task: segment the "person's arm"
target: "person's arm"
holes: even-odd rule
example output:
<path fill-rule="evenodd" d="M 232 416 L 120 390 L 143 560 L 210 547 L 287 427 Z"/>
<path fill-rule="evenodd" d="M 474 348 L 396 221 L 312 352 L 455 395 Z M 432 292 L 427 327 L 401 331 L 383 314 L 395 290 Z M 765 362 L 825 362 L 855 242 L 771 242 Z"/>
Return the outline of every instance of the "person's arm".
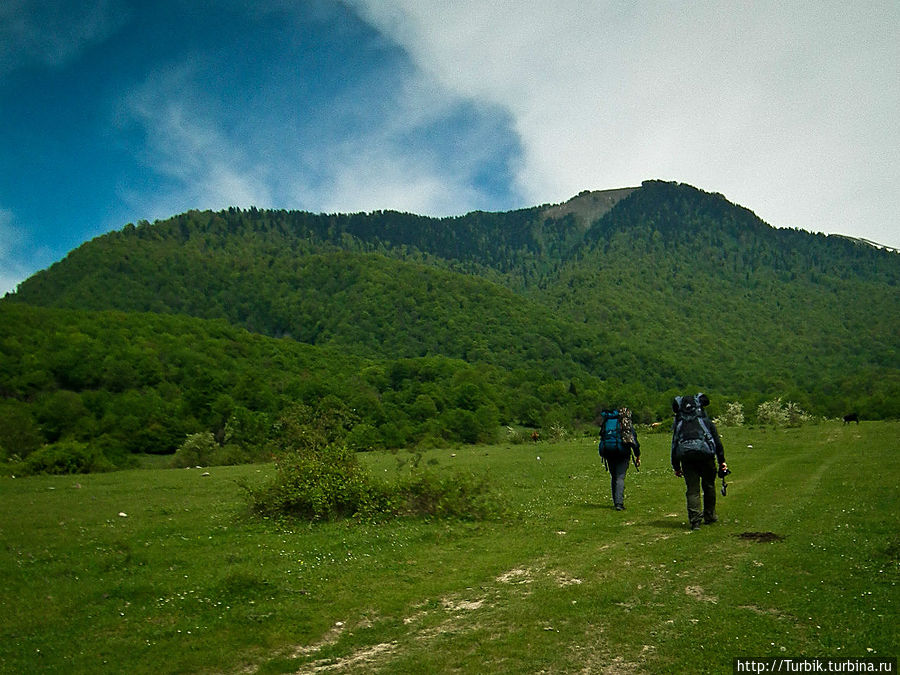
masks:
<path fill-rule="evenodd" d="M 681 464 L 679 460 L 676 456 L 676 441 L 679 422 L 676 420 L 673 430 L 671 453 L 671 463 L 676 475 L 681 475 Z"/>
<path fill-rule="evenodd" d="M 724 453 L 724 447 L 722 443 L 715 424 L 710 420 L 708 420 L 710 431 L 713 438 L 718 465 L 724 465 L 726 461 Z"/>

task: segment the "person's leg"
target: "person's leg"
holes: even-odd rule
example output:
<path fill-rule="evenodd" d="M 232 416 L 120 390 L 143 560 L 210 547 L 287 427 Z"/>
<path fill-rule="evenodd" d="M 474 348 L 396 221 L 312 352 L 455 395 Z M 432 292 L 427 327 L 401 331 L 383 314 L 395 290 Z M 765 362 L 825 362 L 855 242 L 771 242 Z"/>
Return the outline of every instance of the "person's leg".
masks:
<path fill-rule="evenodd" d="M 699 528 L 702 518 L 702 512 L 700 491 L 701 487 L 701 477 L 700 473 L 695 465 L 689 462 L 683 462 L 682 465 L 686 487 L 686 496 L 688 516 L 692 530 Z"/>
<path fill-rule="evenodd" d="M 611 487 L 613 502 L 616 510 L 624 510 L 624 493 L 625 479 L 629 462 L 629 458 L 615 460 L 609 463 L 611 478 Z"/>
<path fill-rule="evenodd" d="M 711 459 L 707 462 L 705 462 L 701 472 L 701 481 L 703 496 L 703 519 L 706 525 L 717 521 L 716 510 L 716 494 L 715 481 L 717 474 L 715 460 Z"/>

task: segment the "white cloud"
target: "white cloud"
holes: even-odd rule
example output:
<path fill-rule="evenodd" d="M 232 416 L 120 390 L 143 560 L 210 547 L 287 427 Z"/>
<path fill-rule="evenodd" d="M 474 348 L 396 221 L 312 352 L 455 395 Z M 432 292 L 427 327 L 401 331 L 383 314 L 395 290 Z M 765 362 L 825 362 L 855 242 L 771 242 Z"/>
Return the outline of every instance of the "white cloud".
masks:
<path fill-rule="evenodd" d="M 459 98 L 411 73 L 397 90 L 380 89 L 386 111 L 371 115 L 359 110 L 364 123 L 347 127 L 343 138 L 309 148 L 304 155 L 304 165 L 316 164 L 319 177 L 315 185 L 309 184 L 307 172 L 298 172 L 294 177 L 296 187 L 306 203 L 316 204 L 317 211 L 366 211 L 378 209 L 392 209 L 431 215 L 450 215 L 485 206 L 486 197 L 473 178 L 474 174 L 497 153 L 495 129 L 506 120 L 495 120 L 495 110 L 477 110 L 464 129 L 453 129 L 448 121 L 463 103 Z M 355 105 L 346 100 L 346 106 L 367 106 L 371 102 L 362 96 Z M 436 148 L 441 145 L 454 146 L 450 152 Z M 347 99 L 356 97 L 351 91 Z"/>
<path fill-rule="evenodd" d="M 245 152 L 242 144 L 227 136 L 215 120 L 204 112 L 204 103 L 192 80 L 193 67 L 186 65 L 166 73 L 154 75 L 138 90 L 129 94 L 125 103 L 126 122 L 136 122 L 143 131 L 146 137 L 142 160 L 152 171 L 168 180 L 170 188 L 146 198 L 146 186 L 122 186 L 125 200 L 155 217 L 166 217 L 191 208 L 216 209 L 233 206 L 268 205 L 271 201 L 266 167 Z"/>
<path fill-rule="evenodd" d="M 360 14 L 403 47 L 422 71 L 458 96 L 501 106 L 511 114 L 524 149 L 517 182 L 531 203 L 560 201 L 583 189 L 631 186 L 649 177 L 678 180 L 719 192 L 750 208 L 773 225 L 858 234 L 900 246 L 900 232 L 894 215 L 900 210 L 896 188 L 883 192 L 883 185 L 897 186 L 900 176 L 896 150 L 900 145 L 900 41 L 900 4 L 890 1 L 861 4 L 784 2 L 728 3 L 591 2 L 568 0 L 552 3 L 505 0 L 446 3 L 435 0 L 354 0 Z"/>
<path fill-rule="evenodd" d="M 143 218 L 162 218 L 190 208 L 222 208 L 229 205 L 308 209 L 313 211 L 342 212 L 394 209 L 439 216 L 488 206 L 487 198 L 472 175 L 497 157 L 496 129 L 506 122 L 485 106 L 478 107 L 396 63 L 376 70 L 361 82 L 345 86 L 323 111 L 266 109 L 267 92 L 256 92 L 262 105 L 246 104 L 247 124 L 225 121 L 214 102 L 215 94 L 202 85 L 212 65 L 187 62 L 176 68 L 156 74 L 128 96 L 122 111 L 122 126 L 136 123 L 145 138 L 141 161 L 157 176 L 165 177 L 168 186 L 147 202 L 147 186 L 122 187 L 123 196 Z M 474 112 L 461 128 L 455 128 L 451 120 L 461 107 Z"/>

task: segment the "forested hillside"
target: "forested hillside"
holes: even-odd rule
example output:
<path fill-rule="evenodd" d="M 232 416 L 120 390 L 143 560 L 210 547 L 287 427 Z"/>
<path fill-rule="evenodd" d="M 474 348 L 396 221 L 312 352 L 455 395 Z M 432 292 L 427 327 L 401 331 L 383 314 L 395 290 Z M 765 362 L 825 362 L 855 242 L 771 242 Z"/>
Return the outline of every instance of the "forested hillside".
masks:
<path fill-rule="evenodd" d="M 5 403 L 44 442 L 61 438 L 44 419 L 47 401 L 77 395 L 94 420 L 69 434 L 85 440 L 102 434 L 115 445 L 117 414 L 104 421 L 105 403 L 125 394 L 167 400 L 165 433 L 140 447 L 170 452 L 184 433 L 207 428 L 222 434 L 232 406 L 215 398 L 230 395 L 236 409 L 274 416 L 295 397 L 314 402 L 318 394 L 297 394 L 296 369 L 271 368 L 263 353 L 293 362 L 301 353 L 322 364 L 314 391 L 327 391 L 346 401 L 353 397 L 346 384 L 361 373 L 442 363 L 427 394 L 395 381 L 390 390 L 430 397 L 415 414 L 401 406 L 366 416 L 374 445 L 459 440 L 466 425 L 446 413 L 454 409 L 482 415 L 473 435 L 483 438 L 502 425 L 590 424 L 597 405 L 614 399 L 629 402 L 644 422 L 664 418 L 672 393 L 702 388 L 718 399 L 742 400 L 750 411 L 763 399 L 784 396 L 814 413 L 834 416 L 855 408 L 865 417 L 900 417 L 900 255 L 840 238 L 769 227 L 748 210 L 689 186 L 650 180 L 638 188 L 581 194 L 564 204 L 502 213 L 477 212 L 454 218 L 432 218 L 388 211 L 350 215 L 231 209 L 217 213 L 192 211 L 161 222 L 134 224 L 86 243 L 0 301 L 4 363 L 0 384 Z M 462 372 L 481 393 L 477 403 L 442 393 Z M 150 352 L 156 379 L 137 377 L 120 384 L 101 373 L 138 370 Z M 382 406 L 394 395 L 371 381 L 364 389 Z M 256 400 L 233 395 L 238 380 L 260 391 Z M 167 354 L 173 351 L 204 364 L 188 368 Z M 209 336 L 227 334 L 227 357 Z M 214 387 L 182 373 L 204 371 Z M 87 368 L 95 379 L 72 375 Z"/>
<path fill-rule="evenodd" d="M 651 183 L 591 227 L 585 238 L 591 242 L 577 259 L 568 262 L 555 281 L 534 296 L 569 317 L 598 327 L 613 325 L 651 353 L 665 355 L 675 363 L 690 363 L 697 380 L 716 390 L 779 392 L 813 409 L 838 410 L 825 402 L 837 391 L 847 392 L 846 406 L 857 405 L 875 415 L 896 415 L 896 389 L 884 386 L 896 380 L 900 351 L 900 255 L 842 239 L 768 227 L 750 211 L 729 203 L 723 197 L 668 183 Z"/>
<path fill-rule="evenodd" d="M 326 412 L 338 411 L 355 425 L 350 443 L 359 450 L 495 440 L 500 423 L 528 427 L 565 423 L 592 424 L 597 402 L 615 394 L 618 388 L 591 377 L 558 379 L 539 367 L 512 369 L 438 356 L 394 360 L 357 358 L 338 348 L 307 345 L 288 338 L 276 339 L 254 334 L 223 321 L 148 313 L 103 312 L 44 308 L 15 303 L 0 303 L 0 343 L 4 357 L 0 365 L 0 446 L 9 455 L 25 458 L 47 444 L 91 443 L 117 464 L 127 464 L 129 453 L 171 453 L 190 433 L 213 432 L 230 461 L 266 458 L 266 435 L 284 410 L 298 403 Z"/>

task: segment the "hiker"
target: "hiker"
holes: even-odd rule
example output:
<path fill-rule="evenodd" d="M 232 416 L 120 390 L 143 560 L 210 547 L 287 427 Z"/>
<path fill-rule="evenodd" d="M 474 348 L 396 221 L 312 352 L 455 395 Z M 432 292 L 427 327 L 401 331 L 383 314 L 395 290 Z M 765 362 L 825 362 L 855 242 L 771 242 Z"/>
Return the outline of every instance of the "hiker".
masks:
<path fill-rule="evenodd" d="M 717 522 L 715 480 L 718 475 L 723 476 L 729 473 L 725 459 L 723 447 L 715 425 L 704 410 L 709 404 L 709 398 L 704 394 L 700 393 L 693 396 L 679 396 L 673 399 L 672 407 L 675 414 L 672 443 L 671 462 L 675 475 L 685 479 L 687 508 L 691 530 L 699 530 L 701 521 L 707 524 Z"/>
<path fill-rule="evenodd" d="M 617 511 L 624 511 L 624 485 L 629 462 L 633 460 L 636 470 L 640 465 L 640 446 L 633 424 L 631 411 L 626 407 L 615 409 L 606 409 L 601 412 L 602 421 L 600 442 L 598 450 L 611 477 L 611 490 L 614 506 Z"/>

